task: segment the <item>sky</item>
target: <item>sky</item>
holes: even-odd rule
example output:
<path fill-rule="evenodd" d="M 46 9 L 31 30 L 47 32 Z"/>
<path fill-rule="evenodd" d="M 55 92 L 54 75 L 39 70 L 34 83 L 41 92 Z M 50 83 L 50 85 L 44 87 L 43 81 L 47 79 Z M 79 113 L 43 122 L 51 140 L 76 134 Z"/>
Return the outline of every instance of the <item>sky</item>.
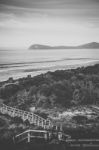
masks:
<path fill-rule="evenodd" d="M 55 46 L 56 45 L 77 45 L 90 42 L 99 42 L 99 0 L 0 0 L 0 47 L 24 48 L 28 48 L 31 44 L 43 44 Z"/>

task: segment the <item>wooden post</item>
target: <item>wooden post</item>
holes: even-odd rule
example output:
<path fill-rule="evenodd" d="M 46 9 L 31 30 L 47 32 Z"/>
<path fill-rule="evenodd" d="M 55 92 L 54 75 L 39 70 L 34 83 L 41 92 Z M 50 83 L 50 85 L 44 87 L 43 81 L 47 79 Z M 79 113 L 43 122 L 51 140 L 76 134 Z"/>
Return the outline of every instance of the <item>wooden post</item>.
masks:
<path fill-rule="evenodd" d="M 62 140 L 62 133 L 60 131 L 58 134 L 58 139 L 59 141 Z"/>
<path fill-rule="evenodd" d="M 14 109 L 11 114 L 11 117 L 14 117 Z"/>
<path fill-rule="evenodd" d="M 28 133 L 28 143 L 30 143 L 30 130 Z"/>
<path fill-rule="evenodd" d="M 45 130 L 46 128 L 46 121 L 44 121 L 43 126 Z"/>
<path fill-rule="evenodd" d="M 32 113 L 32 123 L 34 123 L 34 117 Z"/>
<path fill-rule="evenodd" d="M 37 126 L 39 126 L 39 118 L 37 116 Z"/>
<path fill-rule="evenodd" d="M 60 131 L 63 131 L 62 127 L 62 123 L 60 126 Z"/>
<path fill-rule="evenodd" d="M 42 127 L 44 127 L 43 120 L 41 121 Z"/>
<path fill-rule="evenodd" d="M 47 140 L 47 134 L 46 132 L 44 136 L 45 140 Z"/>
<path fill-rule="evenodd" d="M 56 126 L 56 132 L 58 129 L 57 124 Z"/>

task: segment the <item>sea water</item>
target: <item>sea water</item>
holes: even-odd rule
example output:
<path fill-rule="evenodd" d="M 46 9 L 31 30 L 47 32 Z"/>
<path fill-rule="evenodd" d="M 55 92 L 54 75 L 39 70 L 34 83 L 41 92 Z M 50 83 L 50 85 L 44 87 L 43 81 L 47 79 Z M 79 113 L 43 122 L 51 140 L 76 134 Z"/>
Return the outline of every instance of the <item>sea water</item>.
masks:
<path fill-rule="evenodd" d="M 25 76 L 30 75 L 34 76 L 39 74 L 44 73 L 48 71 L 53 71 L 57 70 L 73 68 L 81 66 L 86 65 L 97 63 L 98 63 L 99 59 L 99 49 L 63 49 L 65 50 L 60 49 L 56 50 L 52 49 L 48 50 L 27 50 L 21 49 L 22 50 L 11 49 L 0 49 L 0 81 L 2 81 L 6 80 L 10 77 L 13 77 L 14 79 L 22 77 L 27 77 Z"/>

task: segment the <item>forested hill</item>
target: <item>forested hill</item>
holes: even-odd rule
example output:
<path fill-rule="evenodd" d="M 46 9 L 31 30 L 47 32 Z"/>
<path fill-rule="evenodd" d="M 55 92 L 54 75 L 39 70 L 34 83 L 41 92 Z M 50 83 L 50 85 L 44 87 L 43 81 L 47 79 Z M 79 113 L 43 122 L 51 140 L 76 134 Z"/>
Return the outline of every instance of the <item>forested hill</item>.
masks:
<path fill-rule="evenodd" d="M 63 107 L 67 108 L 72 106 L 94 104 L 99 103 L 99 65 L 97 64 L 98 65 L 90 66 L 85 68 L 83 67 L 75 69 L 67 70 L 58 70 L 54 72 L 48 72 L 45 74 L 43 74 L 33 77 L 28 76 L 27 78 L 22 78 L 12 82 L 14 83 L 8 84 L 8 82 L 1 83 L 0 92 L 0 96 L 6 104 L 18 107 L 22 109 L 26 109 L 27 111 L 30 107 L 34 106 L 37 108 L 46 108 Z"/>

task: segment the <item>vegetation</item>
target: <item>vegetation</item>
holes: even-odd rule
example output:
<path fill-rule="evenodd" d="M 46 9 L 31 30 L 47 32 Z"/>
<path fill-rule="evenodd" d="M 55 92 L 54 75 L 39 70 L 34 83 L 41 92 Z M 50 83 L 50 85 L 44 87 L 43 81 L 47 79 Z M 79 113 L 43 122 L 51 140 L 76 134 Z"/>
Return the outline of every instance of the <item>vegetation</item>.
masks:
<path fill-rule="evenodd" d="M 49 72 L 45 74 L 42 74 L 38 76 L 31 78 L 23 78 L 18 80 L 18 84 L 11 84 L 4 87 L 0 89 L 0 97 L 4 100 L 6 104 L 8 104 L 20 107 L 24 109 L 28 109 L 28 108 L 33 106 L 37 107 L 46 108 L 60 107 L 61 106 L 67 108 L 72 106 L 94 104 L 99 103 L 99 65 L 94 65 L 96 66 L 91 66 L 84 68 L 85 67 L 70 70 L 60 71 L 58 70 L 54 72 Z"/>
<path fill-rule="evenodd" d="M 35 113 L 39 114 L 43 117 L 47 117 L 47 115 L 51 115 L 51 114 L 55 117 L 57 117 L 58 112 L 62 113 L 65 109 L 65 111 L 74 107 L 85 106 L 96 104 L 99 104 L 99 65 L 97 64 L 93 66 L 89 66 L 85 68 L 83 67 L 75 69 L 65 70 L 58 70 L 54 72 L 48 72 L 45 74 L 43 74 L 33 77 L 22 78 L 15 81 L 13 81 L 13 84 L 9 84 L 6 80 L 6 85 L 5 82 L 3 86 L 0 87 L 0 97 L 3 102 L 8 105 L 20 108 L 21 109 L 30 111 L 30 108 L 34 107 L 36 108 Z M 81 131 L 86 128 L 85 127 L 81 129 L 80 125 L 84 125 L 94 121 L 92 120 L 89 122 L 88 118 L 85 116 L 77 116 L 73 118 L 72 117 L 71 123 L 74 124 L 79 125 Z M 19 120 L 17 118 L 8 124 L 14 124 L 16 127 L 17 131 L 23 129 L 27 128 L 28 124 L 28 121 L 24 124 Z M 3 123 L 5 123 L 0 121 L 2 126 Z M 96 128 L 97 129 L 99 128 L 99 124 Z M 19 124 L 23 124 L 20 127 Z M 66 125 L 65 128 L 67 129 Z M 96 132 L 95 128 L 94 131 Z M 17 124 L 18 121 L 18 126 Z"/>

